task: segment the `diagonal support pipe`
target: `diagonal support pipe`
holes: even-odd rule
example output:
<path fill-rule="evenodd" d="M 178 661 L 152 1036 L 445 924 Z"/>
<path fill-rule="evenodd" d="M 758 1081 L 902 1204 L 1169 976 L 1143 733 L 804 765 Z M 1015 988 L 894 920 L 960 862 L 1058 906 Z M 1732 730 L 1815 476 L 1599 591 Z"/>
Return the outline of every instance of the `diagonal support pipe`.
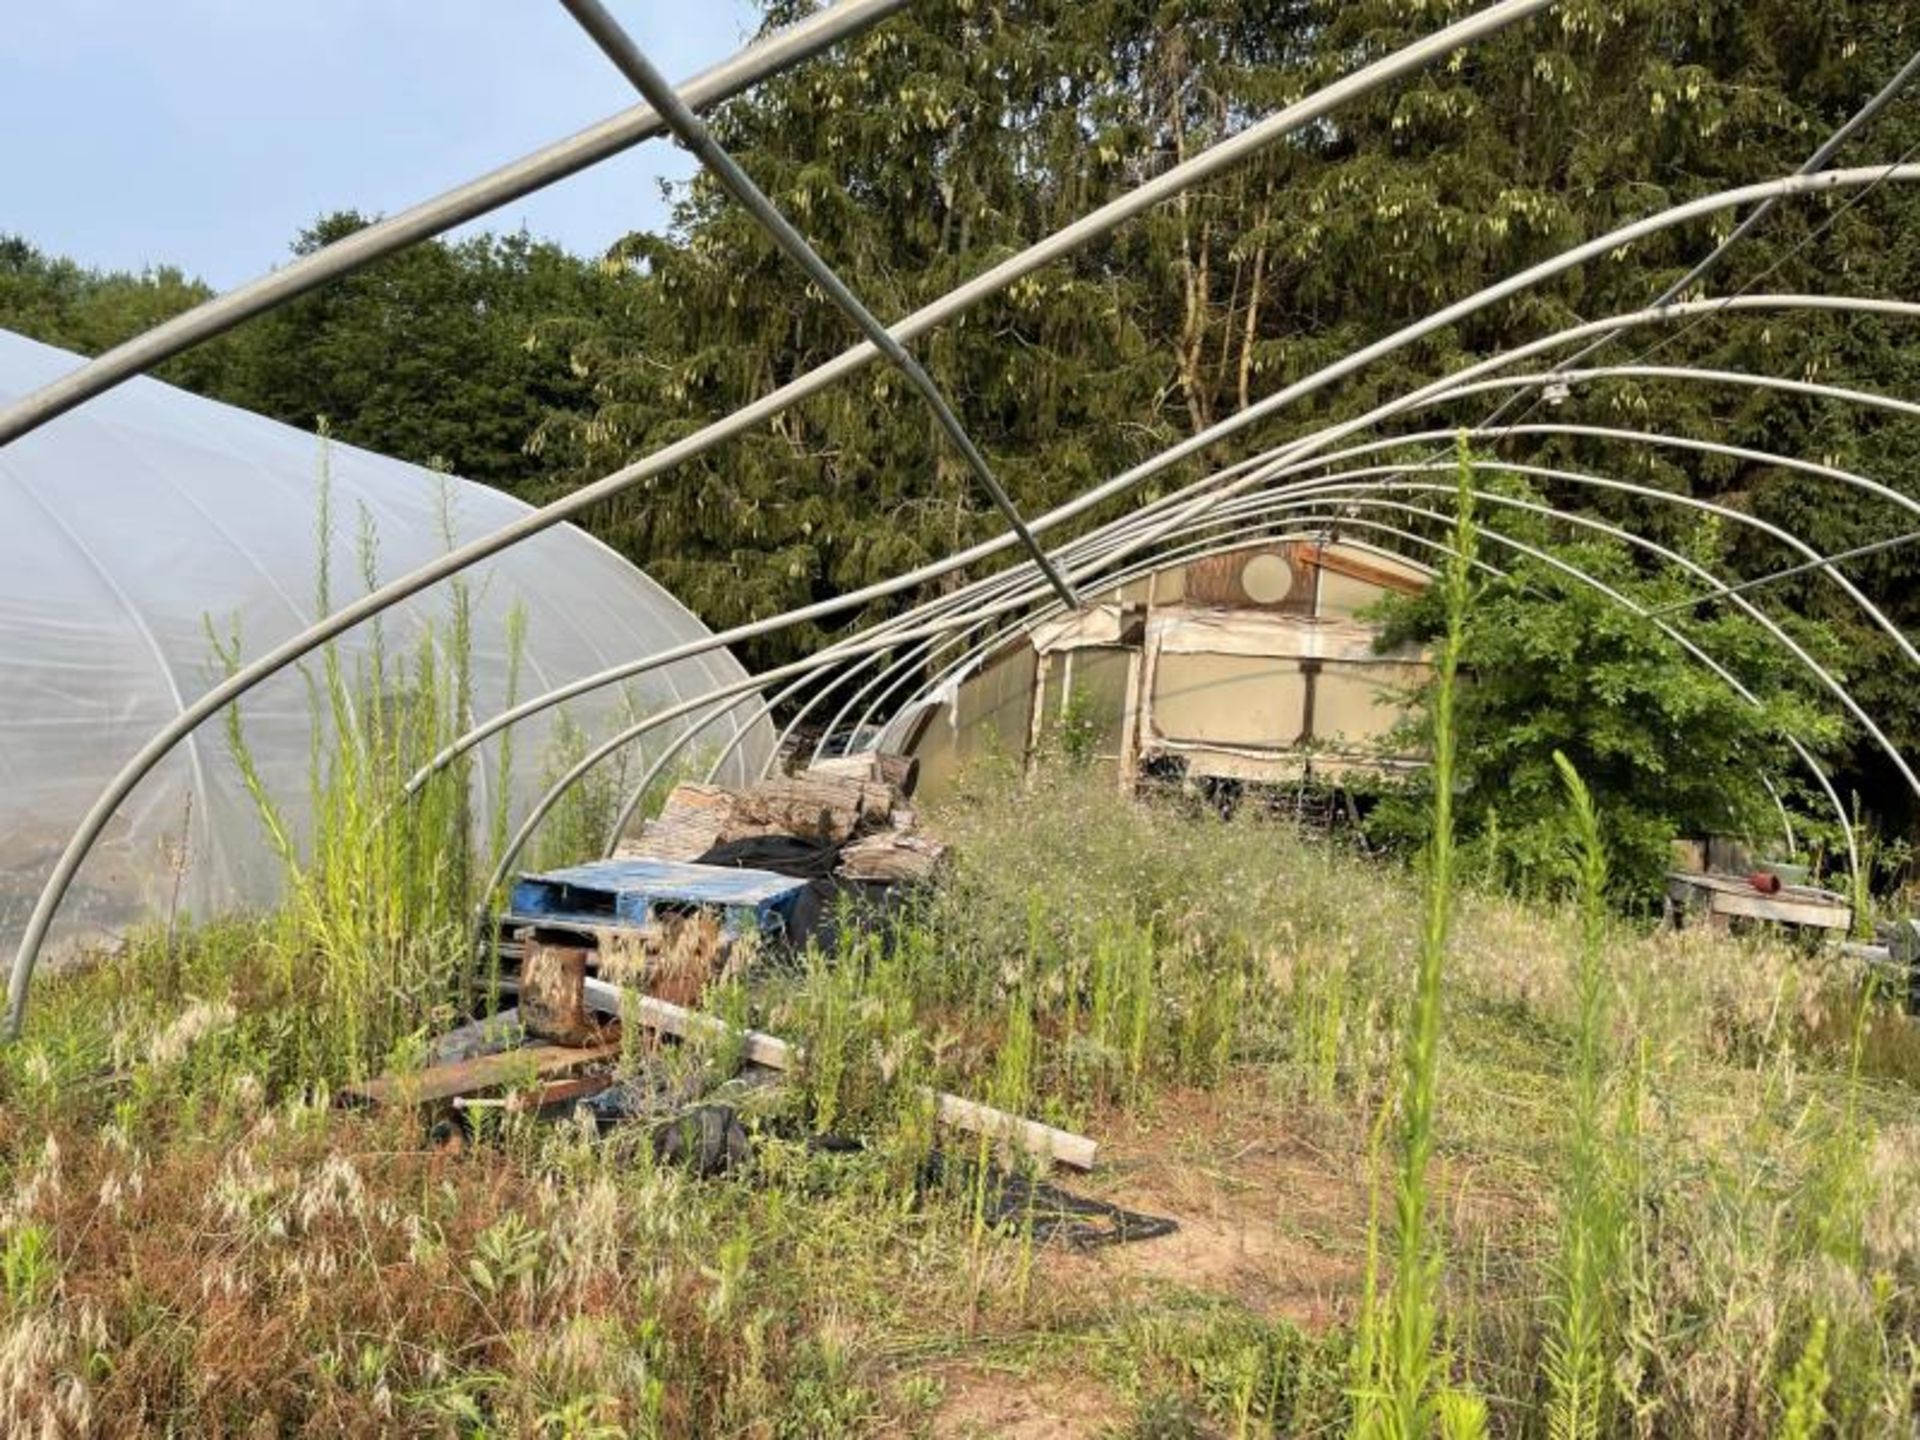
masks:
<path fill-rule="evenodd" d="M 1064 604 L 1077 609 L 1079 601 L 1072 588 L 1029 529 L 1016 506 L 932 377 L 910 352 L 866 306 L 769 199 L 614 18 L 600 0 L 561 0 L 562 5 L 662 118 L 669 129 L 780 248 L 908 381 L 926 402 L 946 436 L 1032 557 L 1033 561 Z"/>

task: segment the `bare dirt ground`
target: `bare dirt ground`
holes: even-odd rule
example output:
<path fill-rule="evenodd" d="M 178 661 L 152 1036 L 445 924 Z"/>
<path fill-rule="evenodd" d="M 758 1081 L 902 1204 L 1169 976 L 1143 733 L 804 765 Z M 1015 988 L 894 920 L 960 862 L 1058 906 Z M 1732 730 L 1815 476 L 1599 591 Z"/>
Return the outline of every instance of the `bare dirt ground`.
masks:
<path fill-rule="evenodd" d="M 1035 1376 L 1009 1371 L 959 1366 L 942 1373 L 946 1396 L 931 1429 L 937 1440 L 1069 1440 L 1091 1440 L 1120 1417 L 1117 1399 L 1094 1378 L 1057 1374 Z"/>
<path fill-rule="evenodd" d="M 1053 1248 L 1042 1261 L 1048 1285 L 1112 1313 L 1189 1292 L 1226 1299 L 1267 1320 L 1285 1321 L 1315 1333 L 1355 1319 L 1365 1287 L 1369 1197 L 1365 1135 L 1331 1132 L 1294 1104 L 1251 1083 L 1214 1090 L 1182 1089 L 1160 1093 L 1140 1113 L 1114 1109 L 1088 1126 L 1103 1141 L 1098 1172 L 1065 1183 L 1134 1211 L 1175 1218 L 1181 1228 L 1167 1237 L 1087 1252 Z M 1102 1436 L 1125 1417 L 1126 1407 L 1097 1377 L 1051 1364 L 1034 1371 L 960 1363 L 941 1373 L 946 1392 L 931 1433 L 956 1440 L 1032 1440 Z M 1514 1197 L 1489 1188 L 1474 1167 L 1441 1158 L 1434 1172 L 1453 1243 L 1471 1252 L 1524 1219 Z"/>
<path fill-rule="evenodd" d="M 1364 1169 L 1350 1148 L 1322 1149 L 1306 1127 L 1290 1125 L 1282 1107 L 1258 1092 L 1230 1089 L 1219 1092 L 1175 1091 L 1164 1095 L 1145 1116 L 1114 1115 L 1104 1127 L 1101 1196 L 1127 1208 L 1175 1218 L 1181 1229 L 1167 1237 L 1085 1254 L 1061 1253 L 1052 1260 L 1064 1283 L 1111 1285 L 1121 1298 L 1137 1298 L 1142 1286 L 1179 1286 L 1232 1299 L 1267 1319 L 1283 1319 L 1316 1331 L 1350 1316 L 1364 1286 L 1368 1191 Z"/>
<path fill-rule="evenodd" d="M 1229 1299 L 1261 1317 L 1319 1330 L 1352 1317 L 1364 1285 L 1367 1214 L 1367 1177 L 1346 1141 L 1324 1147 L 1281 1103 L 1251 1087 L 1227 1087 L 1216 1093 L 1185 1089 L 1161 1093 L 1142 1114 L 1114 1109 L 1088 1127 L 1103 1140 L 1099 1168 L 1093 1177 L 1060 1177 L 1072 1188 L 1136 1211 L 1175 1218 L 1181 1229 L 1167 1237 L 1087 1252 L 1053 1248 L 1041 1260 L 1048 1287 L 1112 1313 L 1190 1291 Z M 1092 1374 L 1049 1363 L 1034 1370 L 959 1362 L 939 1373 L 945 1392 L 931 1434 L 956 1440 L 1073 1440 L 1105 1434 L 1127 1414 L 1122 1399 Z"/>

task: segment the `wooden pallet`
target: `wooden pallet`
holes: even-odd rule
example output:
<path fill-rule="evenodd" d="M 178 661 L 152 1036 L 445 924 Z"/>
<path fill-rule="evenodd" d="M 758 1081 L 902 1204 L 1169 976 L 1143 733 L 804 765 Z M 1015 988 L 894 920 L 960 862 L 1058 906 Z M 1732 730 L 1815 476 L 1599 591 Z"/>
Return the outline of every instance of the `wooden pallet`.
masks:
<path fill-rule="evenodd" d="M 720 915 L 724 932 L 782 935 L 808 883 L 767 871 L 645 858 L 624 858 L 521 876 L 513 885 L 503 929 L 529 925 L 592 930 L 603 928 L 644 928 L 655 924 L 660 912 L 712 911 Z"/>

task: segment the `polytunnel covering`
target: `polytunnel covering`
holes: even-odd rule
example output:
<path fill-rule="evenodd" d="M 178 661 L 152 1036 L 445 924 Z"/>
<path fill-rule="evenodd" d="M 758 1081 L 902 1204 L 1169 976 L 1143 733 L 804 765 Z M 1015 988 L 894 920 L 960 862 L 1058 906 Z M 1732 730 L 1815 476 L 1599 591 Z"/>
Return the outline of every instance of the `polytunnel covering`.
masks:
<path fill-rule="evenodd" d="M 337 442 L 142 377 L 0 450 L 0 884 L 0 938 L 15 939 L 62 844 L 118 767 L 161 727 L 222 677 L 216 635 L 254 658 L 317 618 L 324 496 L 329 592 L 335 606 L 521 517 L 530 507 L 493 489 Z M 710 634 L 697 618 L 626 559 L 578 529 L 562 524 L 470 569 L 472 708 L 482 718 L 507 706 L 513 667 L 522 696 Z M 273 900 L 283 875 L 221 723 L 210 722 L 148 777 L 119 811 L 63 909 L 60 930 L 96 932 L 175 909 L 201 916 Z M 642 716 L 746 677 L 730 653 L 716 649 L 589 695 L 511 728 L 510 814 L 516 822 L 542 790 L 562 747 L 600 739 Z M 242 703 L 242 733 L 260 777 L 293 832 L 304 830 L 315 729 L 314 664 L 281 673 Z M 376 642 L 397 658 L 448 632 L 454 590 L 444 583 L 336 641 L 343 673 L 354 674 Z M 745 699 L 683 750 L 692 764 L 751 727 L 720 773 L 743 780 L 769 757 L 773 735 Z M 0 329 L 0 402 L 18 396 L 74 368 L 79 357 Z M 476 817 L 492 812 L 501 740 L 493 739 L 472 766 Z M 656 755 L 698 716 L 654 730 L 633 754 Z"/>

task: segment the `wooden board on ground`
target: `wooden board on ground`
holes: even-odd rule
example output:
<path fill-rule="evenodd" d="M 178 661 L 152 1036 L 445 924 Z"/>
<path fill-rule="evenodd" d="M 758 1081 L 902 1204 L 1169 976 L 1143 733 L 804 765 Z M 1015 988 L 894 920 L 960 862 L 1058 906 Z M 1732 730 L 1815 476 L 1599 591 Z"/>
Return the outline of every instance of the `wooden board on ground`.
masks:
<path fill-rule="evenodd" d="M 450 1100 L 454 1097 L 514 1086 L 532 1079 L 545 1080 L 567 1075 L 616 1057 L 620 1051 L 618 1036 L 591 1046 L 532 1045 L 422 1069 L 413 1073 L 387 1074 L 342 1089 L 341 1098 L 349 1103 L 425 1105 Z"/>

